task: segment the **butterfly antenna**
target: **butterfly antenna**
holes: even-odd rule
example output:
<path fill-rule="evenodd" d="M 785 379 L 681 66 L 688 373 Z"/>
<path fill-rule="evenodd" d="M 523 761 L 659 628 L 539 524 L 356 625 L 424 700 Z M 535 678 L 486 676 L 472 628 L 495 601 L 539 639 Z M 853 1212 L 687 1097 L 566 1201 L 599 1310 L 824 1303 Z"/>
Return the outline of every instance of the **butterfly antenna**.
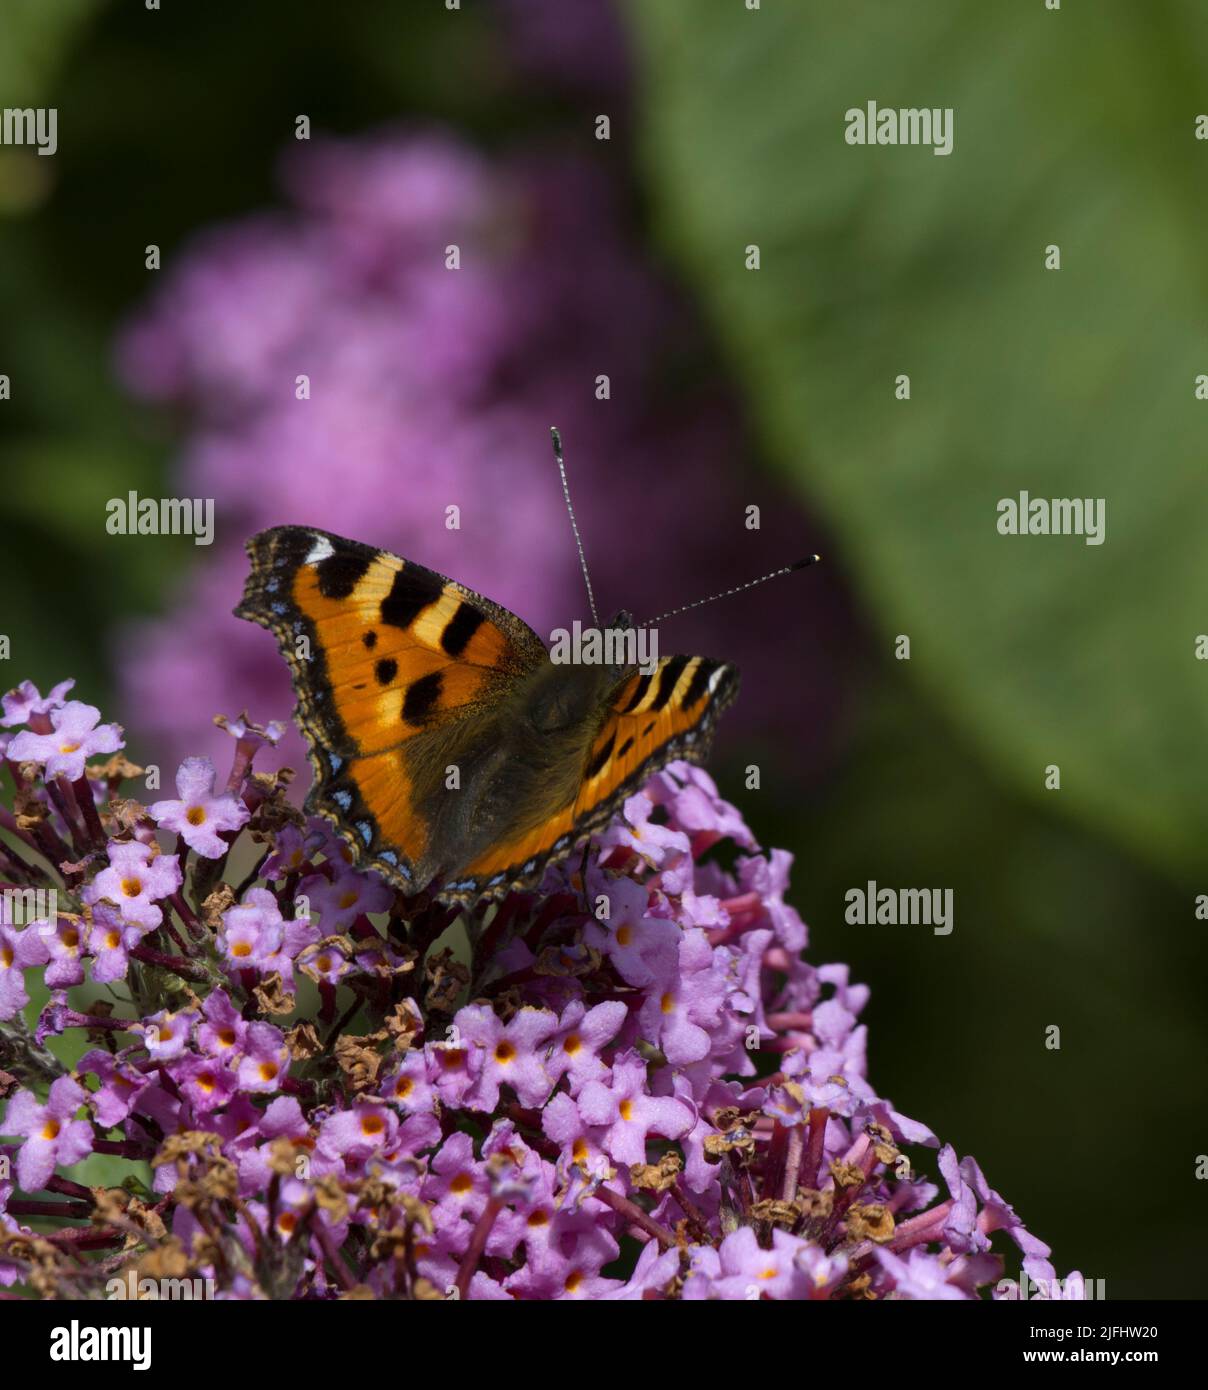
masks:
<path fill-rule="evenodd" d="M 740 585 L 675 609 L 651 619 L 647 620 L 640 625 L 646 627 L 654 626 L 666 619 L 726 597 L 734 595 L 778 577 L 786 575 L 819 562 L 821 558 L 816 553 L 791 564 Z"/>
<path fill-rule="evenodd" d="M 585 583 L 594 625 L 599 628 L 599 620 L 591 582 L 585 557 L 584 549 L 573 510 L 564 462 L 560 433 L 556 427 L 551 427 L 551 438 L 555 457 L 560 471 L 563 493 L 578 553 L 579 560 Z"/>

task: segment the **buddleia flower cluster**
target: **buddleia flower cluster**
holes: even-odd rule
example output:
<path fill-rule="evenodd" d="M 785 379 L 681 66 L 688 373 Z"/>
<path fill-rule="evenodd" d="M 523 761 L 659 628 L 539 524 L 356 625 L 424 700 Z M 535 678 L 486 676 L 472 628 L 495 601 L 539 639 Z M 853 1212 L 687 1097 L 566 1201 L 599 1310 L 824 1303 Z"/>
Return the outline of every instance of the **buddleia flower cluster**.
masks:
<path fill-rule="evenodd" d="M 357 871 L 342 840 L 291 802 L 289 772 L 259 773 L 254 758 L 283 728 L 220 718 L 234 744 L 225 781 L 207 758 L 185 760 L 173 794 L 146 798 L 144 771 L 125 757 L 123 732 L 61 683 L 45 697 L 28 681 L 4 697 L 0 745 L 13 790 L 0 815 L 4 916 L 0 940 L 0 1281 L 13 1296 L 104 1298 L 113 1281 L 201 1280 L 210 1297 L 229 1299 L 966 1299 L 1003 1294 L 998 1282 L 1018 1265 L 1044 1288 L 1054 1276 L 1047 1246 L 1029 1233 L 972 1159 L 939 1147 L 935 1183 L 915 1163 L 939 1141 L 877 1094 L 865 1075 L 864 988 L 842 964 L 809 964 L 806 927 L 786 898 L 791 855 L 761 848 L 704 771 L 680 762 L 655 775 L 584 854 L 548 871 L 539 890 L 464 909 L 397 893 L 377 876 Z"/>

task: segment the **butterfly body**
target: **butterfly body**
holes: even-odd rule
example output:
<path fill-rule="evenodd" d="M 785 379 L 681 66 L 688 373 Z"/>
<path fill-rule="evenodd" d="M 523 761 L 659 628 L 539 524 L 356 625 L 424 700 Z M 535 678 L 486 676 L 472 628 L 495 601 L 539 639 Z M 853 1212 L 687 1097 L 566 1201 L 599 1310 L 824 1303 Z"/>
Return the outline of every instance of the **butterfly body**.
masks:
<path fill-rule="evenodd" d="M 703 761 L 716 717 L 737 694 L 737 671 L 721 663 L 698 657 L 664 657 L 649 674 L 625 665 L 555 663 L 542 640 L 507 609 L 411 561 L 311 528 L 286 526 L 264 531 L 247 542 L 252 571 L 236 614 L 272 630 L 290 667 L 315 777 L 306 808 L 330 821 L 350 846 L 357 864 L 375 869 L 406 893 L 430 892 L 445 900 L 466 902 L 539 882 L 543 870 L 596 830 L 660 767 L 676 758 Z"/>

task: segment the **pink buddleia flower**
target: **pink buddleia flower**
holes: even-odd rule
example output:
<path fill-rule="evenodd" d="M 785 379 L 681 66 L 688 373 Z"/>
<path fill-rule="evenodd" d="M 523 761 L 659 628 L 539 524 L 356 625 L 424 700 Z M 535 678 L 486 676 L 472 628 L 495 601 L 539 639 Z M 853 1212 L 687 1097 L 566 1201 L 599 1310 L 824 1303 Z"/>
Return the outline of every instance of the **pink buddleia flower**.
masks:
<path fill-rule="evenodd" d="M 49 959 L 44 975 L 44 982 L 52 988 L 61 990 L 84 982 L 84 930 L 81 922 L 61 915 L 52 922 L 37 925 L 37 929 L 46 946 Z"/>
<path fill-rule="evenodd" d="M 606 1001 L 588 1010 L 582 1001 L 576 999 L 569 1003 L 558 1021 L 558 1032 L 551 1038 L 544 1066 L 547 1077 L 555 1084 L 563 1075 L 567 1077 L 571 1095 L 576 1094 L 586 1082 L 599 1079 L 607 1072 L 607 1064 L 599 1055 L 602 1049 L 614 1039 L 628 1015 L 626 1005 L 620 1001 Z"/>
<path fill-rule="evenodd" d="M 280 1090 L 282 1081 L 287 1073 L 290 1061 L 290 1054 L 282 1032 L 271 1024 L 259 1022 L 249 1024 L 241 1058 L 238 1063 L 238 1087 L 245 1092 L 271 1094 Z"/>
<path fill-rule="evenodd" d="M 90 1122 L 75 1117 L 88 1098 L 80 1084 L 68 1077 L 62 1076 L 51 1084 L 46 1102 L 41 1104 L 29 1090 L 20 1090 L 9 1099 L 2 1124 L 4 1133 L 22 1136 L 24 1141 L 18 1150 L 16 1170 L 20 1187 L 33 1193 L 44 1188 L 57 1166 L 69 1166 L 87 1157 L 93 1151 L 93 1132 Z"/>
<path fill-rule="evenodd" d="M 125 978 L 129 967 L 128 951 L 140 941 L 145 933 L 142 927 L 124 923 L 118 911 L 101 902 L 93 908 L 93 920 L 87 934 L 87 950 L 92 959 L 91 978 L 95 983 L 106 984 Z"/>
<path fill-rule="evenodd" d="M 165 1009 L 149 1017 L 135 1029 L 143 1034 L 145 1045 L 149 1053 L 156 1061 L 165 1062 L 182 1056 L 190 1046 L 197 1013 L 191 1009 L 175 1013 Z"/>
<path fill-rule="evenodd" d="M 178 856 L 174 854 L 156 854 L 152 846 L 136 841 L 110 842 L 108 849 L 109 863 L 84 890 L 83 899 L 89 905 L 104 901 L 116 907 L 125 923 L 150 930 L 158 927 L 163 919 L 163 911 L 157 904 L 180 889 L 182 882 Z"/>
<path fill-rule="evenodd" d="M 361 914 L 381 912 L 388 908 L 393 898 L 393 893 L 377 875 L 344 870 L 332 881 L 321 875 L 313 875 L 303 880 L 300 891 L 309 898 L 311 911 L 318 912 L 325 935 L 335 935 L 347 929 Z"/>
<path fill-rule="evenodd" d="M 221 832 L 237 832 L 251 817 L 246 805 L 229 794 L 214 795 L 215 769 L 210 758 L 190 757 L 181 762 L 176 779 L 179 800 L 162 800 L 152 804 L 147 811 L 161 828 L 177 833 L 191 849 L 204 857 L 219 858 L 228 851 L 228 843 L 221 838 Z"/>
<path fill-rule="evenodd" d="M 464 1041 L 480 1053 L 481 1063 L 475 1083 L 465 1094 L 464 1102 L 476 1109 L 493 1110 L 498 1103 L 501 1084 L 509 1085 L 523 1105 L 540 1106 L 547 1098 L 554 1084 L 544 1066 L 542 1045 L 558 1027 L 557 1016 L 547 1010 L 522 1008 L 507 1025 L 487 1006 L 470 1006 L 459 1011 L 453 1020 Z"/>
<path fill-rule="evenodd" d="M 78 1065 L 78 1072 L 96 1074 L 100 1083 L 99 1089 L 90 1095 L 98 1123 L 107 1129 L 118 1126 L 127 1118 L 142 1092 L 153 1083 L 151 1078 L 105 1051 L 94 1049 L 82 1057 Z"/>
<path fill-rule="evenodd" d="M 75 679 L 67 679 L 55 685 L 45 697 L 41 696 L 36 686 L 29 680 L 22 681 L 17 687 L 0 697 L 0 704 L 4 713 L 0 717 L 0 726 L 8 727 L 28 723 L 33 716 L 46 714 L 63 706 L 67 694 L 75 685 Z"/>
<path fill-rule="evenodd" d="M 43 734 L 25 730 L 12 739 L 7 756 L 16 763 L 31 761 L 43 765 L 47 776 L 53 778 L 62 776 L 72 783 L 83 776 L 86 759 L 99 753 L 110 754 L 124 747 L 121 728 L 115 724 L 99 724 L 100 712 L 96 707 L 76 701 L 49 708 L 52 732 Z"/>
<path fill-rule="evenodd" d="M 609 1083 L 593 1081 L 586 1084 L 578 1097 L 579 1113 L 588 1124 L 605 1127 L 601 1145 L 616 1162 L 628 1164 L 645 1162 L 648 1135 L 653 1134 L 672 1139 L 678 1138 L 690 1130 L 694 1119 L 693 1113 L 686 1105 L 672 1098 L 651 1096 L 646 1087 L 646 1066 L 636 1054 L 630 1053 L 618 1058 L 613 1065 Z"/>
<path fill-rule="evenodd" d="M 601 846 L 620 846 L 629 849 L 653 867 L 660 867 L 666 859 L 673 859 L 688 853 L 691 841 L 683 831 L 650 820 L 654 804 L 650 796 L 644 791 L 636 793 L 625 800 L 621 817 L 615 820 L 600 837 Z"/>
<path fill-rule="evenodd" d="M 173 1068 L 173 1080 L 198 1115 L 205 1115 L 227 1104 L 238 1089 L 238 1080 L 234 1072 L 213 1058 L 192 1056 Z"/>
<path fill-rule="evenodd" d="M 712 1282 L 714 1295 L 722 1299 L 751 1299 L 766 1296 L 776 1299 L 803 1299 L 808 1297 L 810 1282 L 805 1270 L 799 1265 L 797 1256 L 807 1243 L 779 1229 L 773 1230 L 770 1251 L 760 1245 L 752 1228 L 747 1226 L 733 1232 L 724 1239 L 718 1249 L 718 1271 Z"/>
<path fill-rule="evenodd" d="M 248 1025 L 232 1002 L 228 993 L 222 989 L 215 989 L 207 997 L 202 1007 L 203 1020 L 198 1026 L 197 1041 L 200 1048 L 206 1055 L 219 1058 L 225 1062 L 236 1061 L 242 1054 L 242 1047 L 247 1034 Z"/>
<path fill-rule="evenodd" d="M 49 949 L 43 935 L 35 924 L 22 929 L 0 922 L 0 1022 L 12 1018 L 31 1001 L 25 985 L 25 969 L 46 964 L 49 959 Z"/>

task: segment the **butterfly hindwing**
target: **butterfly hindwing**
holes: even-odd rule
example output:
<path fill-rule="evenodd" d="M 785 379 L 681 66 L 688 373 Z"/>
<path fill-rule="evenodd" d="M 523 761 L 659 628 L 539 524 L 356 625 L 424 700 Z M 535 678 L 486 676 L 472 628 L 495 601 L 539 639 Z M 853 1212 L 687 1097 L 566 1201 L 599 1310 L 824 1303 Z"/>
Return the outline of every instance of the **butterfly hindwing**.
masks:
<path fill-rule="evenodd" d="M 612 687 L 580 746 L 575 798 L 551 808 L 548 816 L 513 839 L 499 842 L 469 865 L 466 876 L 478 886 L 533 881 L 545 867 L 609 821 L 625 798 L 640 789 L 652 774 L 676 759 L 702 763 L 707 755 L 716 720 L 738 694 L 739 676 L 735 667 L 702 657 L 673 656 L 662 658 L 649 676 L 634 670 Z"/>
<path fill-rule="evenodd" d="M 281 527 L 260 533 L 247 542 L 253 568 L 238 614 L 272 630 L 290 667 L 298 697 L 298 721 L 308 741 L 315 779 L 307 806 L 335 824 L 360 861 L 412 892 L 424 885 L 433 856 L 429 820 L 422 810 L 442 788 L 447 765 L 473 737 L 474 725 L 500 706 L 517 685 L 548 657 L 538 636 L 507 610 L 435 572 L 386 552 L 310 528 Z"/>
<path fill-rule="evenodd" d="M 656 772 L 677 758 L 700 764 L 707 758 L 717 718 L 737 697 L 740 676 L 733 666 L 704 657 L 678 655 L 661 658 L 652 674 L 634 672 L 623 678 L 609 697 L 607 714 L 591 748 L 575 810 L 576 820 L 586 824 L 601 816 L 607 820 L 622 799 L 638 790 Z"/>

